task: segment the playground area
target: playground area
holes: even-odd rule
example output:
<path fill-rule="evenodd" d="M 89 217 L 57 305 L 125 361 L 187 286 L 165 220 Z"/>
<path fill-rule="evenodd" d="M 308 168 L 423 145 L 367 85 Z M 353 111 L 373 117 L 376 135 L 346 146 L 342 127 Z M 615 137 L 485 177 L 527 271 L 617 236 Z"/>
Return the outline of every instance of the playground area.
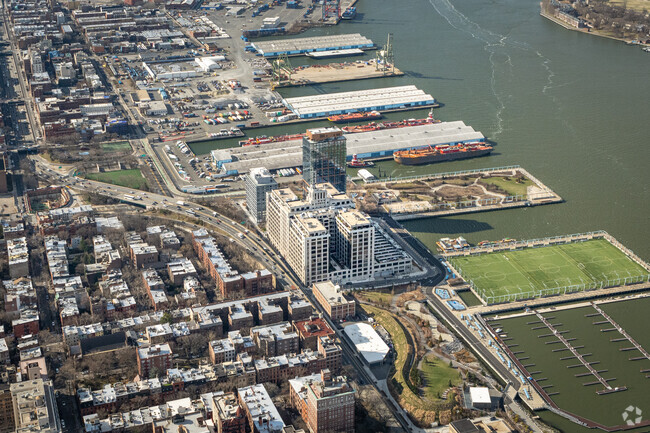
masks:
<path fill-rule="evenodd" d="M 634 260 L 604 237 L 599 237 L 590 240 L 557 244 L 466 255 L 448 258 L 454 268 L 482 299 L 489 304 L 541 297 L 630 284 L 648 281 L 650 272 Z"/>
<path fill-rule="evenodd" d="M 650 319 L 646 313 L 650 307 L 650 297 L 558 307 L 510 317 L 493 317 L 486 323 L 498 337 L 498 341 L 511 361 L 528 377 L 524 392 L 528 396 L 535 392 L 539 393 L 554 412 L 566 418 L 592 428 L 600 428 L 607 431 L 616 431 L 633 425 L 638 427 L 650 425 L 650 400 L 646 397 L 650 386 L 650 336 L 646 331 L 650 325 Z"/>

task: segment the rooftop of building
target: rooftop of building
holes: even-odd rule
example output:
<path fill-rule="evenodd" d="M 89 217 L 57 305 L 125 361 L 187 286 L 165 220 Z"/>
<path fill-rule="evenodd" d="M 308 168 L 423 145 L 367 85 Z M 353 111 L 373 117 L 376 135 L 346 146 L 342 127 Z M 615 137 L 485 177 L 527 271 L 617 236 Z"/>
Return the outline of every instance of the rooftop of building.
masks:
<path fill-rule="evenodd" d="M 314 336 L 317 337 L 325 336 L 334 335 L 334 331 L 329 327 L 324 319 L 320 317 L 312 317 L 312 318 L 300 321 L 295 321 L 293 325 L 299 334 L 306 338 Z"/>
<path fill-rule="evenodd" d="M 316 290 L 325 298 L 330 305 L 338 305 L 347 304 L 355 301 L 348 300 L 344 295 L 339 285 L 335 285 L 332 281 L 322 281 L 324 282 L 315 283 L 312 287 Z"/>
<path fill-rule="evenodd" d="M 377 333 L 371 325 L 367 323 L 359 322 L 361 323 L 348 324 L 350 325 L 344 327 L 344 332 L 350 339 L 367 362 L 371 364 L 383 361 L 390 349 L 384 341 Z"/>
<path fill-rule="evenodd" d="M 145 348 L 138 348 L 138 355 L 140 359 L 145 359 L 156 356 L 163 356 L 172 354 L 171 348 L 169 344 L 165 343 L 166 344 L 159 344 L 155 345 Z"/>
<path fill-rule="evenodd" d="M 345 210 L 338 213 L 337 216 L 340 220 L 344 222 L 348 227 L 352 228 L 369 227 L 370 225 L 370 219 L 359 211 L 350 209 L 351 210 Z"/>
<path fill-rule="evenodd" d="M 313 235 L 320 234 L 327 234 L 329 233 L 322 223 L 316 218 L 312 217 L 307 217 L 297 216 L 296 221 L 302 228 L 306 232 Z"/>
<path fill-rule="evenodd" d="M 239 400 L 244 404 L 253 421 L 256 430 L 260 433 L 269 433 L 281 430 L 285 425 L 277 409 L 266 390 L 262 384 L 255 385 L 238 389 Z"/>

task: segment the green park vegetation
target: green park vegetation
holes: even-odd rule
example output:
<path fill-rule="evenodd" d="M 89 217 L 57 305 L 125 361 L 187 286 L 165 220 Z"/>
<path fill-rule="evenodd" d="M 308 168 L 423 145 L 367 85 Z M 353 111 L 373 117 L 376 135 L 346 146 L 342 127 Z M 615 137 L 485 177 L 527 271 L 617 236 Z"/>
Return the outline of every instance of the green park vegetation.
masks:
<path fill-rule="evenodd" d="M 529 179 L 522 176 L 520 177 L 513 177 L 505 176 L 503 177 L 493 177 L 483 178 L 478 182 L 482 184 L 494 185 L 507 194 L 512 196 L 519 195 L 527 195 L 527 187 L 535 184 Z"/>
<path fill-rule="evenodd" d="M 426 397 L 432 400 L 439 399 L 445 390 L 451 387 L 461 385 L 462 380 L 458 370 L 450 366 L 434 356 L 428 355 L 422 360 L 421 369 L 422 367 L 423 386 Z"/>
<path fill-rule="evenodd" d="M 131 147 L 128 141 L 117 141 L 115 142 L 104 142 L 100 144 L 101 149 L 105 152 L 122 152 L 131 150 Z"/>
<path fill-rule="evenodd" d="M 380 291 L 361 291 L 354 294 L 359 299 L 369 302 L 388 308 L 391 304 L 393 296 L 390 292 Z"/>
<path fill-rule="evenodd" d="M 441 382 L 432 378 L 438 374 L 438 364 L 433 361 L 426 365 L 427 370 L 421 373 L 413 367 L 414 363 L 415 350 L 411 336 L 397 318 L 388 311 L 363 304 L 363 309 L 370 315 L 390 334 L 396 355 L 393 367 L 389 379 L 389 383 L 395 398 L 399 403 L 412 417 L 423 425 L 429 425 L 436 420 L 437 413 L 444 409 L 448 409 L 446 402 L 439 401 L 438 392 Z M 440 371 L 445 385 L 443 390 L 449 387 L 450 380 L 457 385 L 459 379 L 458 372 L 450 367 L 445 367 Z M 425 399 L 419 395 L 424 394 Z M 452 370 L 453 374 L 448 371 Z"/>
<path fill-rule="evenodd" d="M 146 180 L 139 169 L 130 169 L 126 170 L 121 170 L 97 173 L 88 173 L 83 176 L 88 179 L 112 184 L 130 188 L 148 191 L 148 186 Z"/>

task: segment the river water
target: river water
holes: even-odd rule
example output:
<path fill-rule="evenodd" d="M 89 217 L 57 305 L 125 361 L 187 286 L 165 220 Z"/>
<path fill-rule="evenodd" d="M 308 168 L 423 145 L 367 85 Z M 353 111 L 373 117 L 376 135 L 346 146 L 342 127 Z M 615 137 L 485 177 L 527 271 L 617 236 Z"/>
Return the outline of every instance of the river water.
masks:
<path fill-rule="evenodd" d="M 383 44 L 389 32 L 393 33 L 396 65 L 407 74 L 403 77 L 357 81 L 282 90 L 283 97 L 409 84 L 414 84 L 430 93 L 445 105 L 435 111 L 435 116 L 445 121 L 460 120 L 480 131 L 497 145 L 491 156 L 470 160 L 416 167 L 399 166 L 391 161 L 379 163 L 382 171 L 397 176 L 519 164 L 562 196 L 566 203 L 531 208 L 410 221 L 404 225 L 433 250 L 435 241 L 442 236 L 464 235 L 470 242 L 508 237 L 521 239 L 605 229 L 646 260 L 650 260 L 650 174 L 650 54 L 616 41 L 569 31 L 541 17 L 538 2 L 533 0 L 361 0 L 356 4 L 360 12 L 357 19 L 329 28 L 313 29 L 300 36 L 358 32 L 370 38 L 377 44 Z M 261 129 L 254 134 L 276 134 L 301 131 L 314 123 Z M 392 113 L 388 118 L 425 117 L 426 110 L 413 113 Z M 304 58 L 292 59 L 294 66 L 310 62 Z"/>
<path fill-rule="evenodd" d="M 497 144 L 493 155 L 477 159 L 417 167 L 402 167 L 391 162 L 381 163 L 382 168 L 393 175 L 408 175 L 461 169 L 519 164 L 561 195 L 566 203 L 532 208 L 411 221 L 404 225 L 431 248 L 439 237 L 463 234 L 471 241 L 512 237 L 520 239 L 605 229 L 646 260 L 650 258 L 650 55 L 619 42 L 566 30 L 539 16 L 539 2 L 507 0 L 362 0 L 357 3 L 361 19 L 327 29 L 316 29 L 306 34 L 321 34 L 359 32 L 381 45 L 393 31 L 396 65 L 406 73 L 406 77 L 341 83 L 311 88 L 298 88 L 283 92 L 287 96 L 413 83 L 431 94 L 445 105 L 434 116 L 443 120 L 460 120 L 480 131 Z M 403 112 L 389 117 L 404 117 Z"/>
<path fill-rule="evenodd" d="M 569 31 L 541 17 L 537 0 L 358 0 L 358 19 L 330 28 L 313 29 L 300 36 L 358 32 L 383 45 L 389 32 L 393 32 L 396 66 L 406 73 L 404 77 L 357 81 L 282 90 L 283 97 L 410 84 L 414 84 L 430 93 L 445 105 L 435 111 L 435 116 L 443 121 L 462 120 L 496 143 L 495 151 L 490 157 L 417 167 L 403 167 L 390 161 L 378 163 L 382 171 L 393 176 L 400 176 L 519 164 L 562 196 L 566 203 L 530 208 L 409 221 L 403 225 L 433 250 L 439 237 L 463 235 L 471 242 L 508 237 L 524 239 L 605 229 L 646 260 L 650 260 L 650 155 L 650 54 L 616 41 Z M 292 133 L 326 122 L 257 129 L 254 135 Z M 584 431 L 575 425 L 551 414 L 542 417 L 564 431 Z M 413 113 L 391 113 L 387 118 L 426 117 L 426 110 Z M 303 58 L 292 59 L 294 66 L 312 62 Z"/>

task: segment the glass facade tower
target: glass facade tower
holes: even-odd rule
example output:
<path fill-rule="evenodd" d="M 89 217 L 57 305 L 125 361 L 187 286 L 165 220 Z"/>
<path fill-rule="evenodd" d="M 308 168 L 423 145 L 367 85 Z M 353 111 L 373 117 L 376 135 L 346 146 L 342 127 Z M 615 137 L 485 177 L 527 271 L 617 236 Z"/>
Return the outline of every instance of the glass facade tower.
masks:
<path fill-rule="evenodd" d="M 331 183 L 339 192 L 346 193 L 346 158 L 347 154 L 346 145 L 346 139 L 341 130 L 337 128 L 319 128 L 308 130 L 303 140 L 303 179 L 310 185 L 314 185 L 327 182 Z"/>

